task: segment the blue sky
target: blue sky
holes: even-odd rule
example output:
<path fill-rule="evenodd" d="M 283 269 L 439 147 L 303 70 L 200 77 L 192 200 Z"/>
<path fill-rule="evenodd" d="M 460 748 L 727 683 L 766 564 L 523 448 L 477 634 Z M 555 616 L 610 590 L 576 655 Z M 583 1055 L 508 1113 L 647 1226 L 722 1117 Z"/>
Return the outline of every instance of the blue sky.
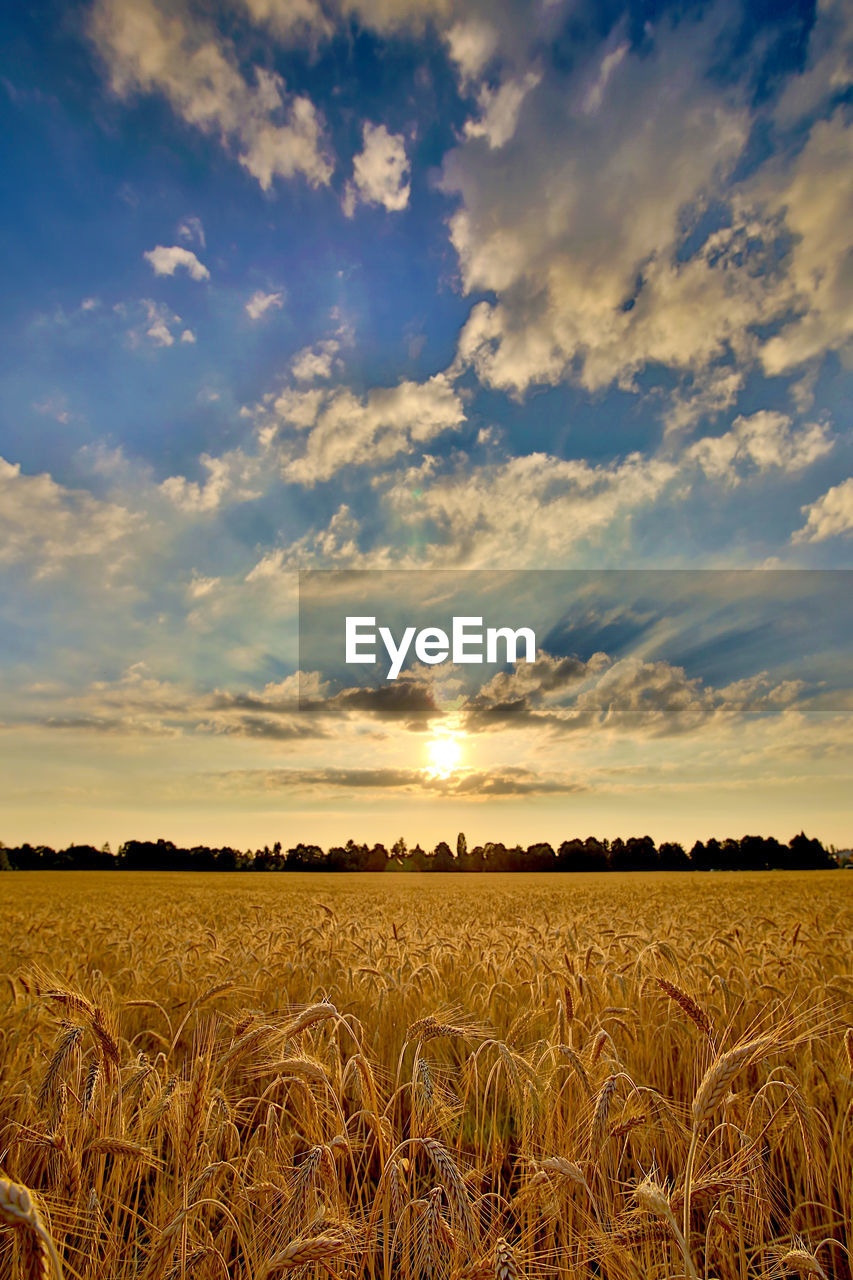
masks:
<path fill-rule="evenodd" d="M 579 755 L 597 765 L 584 774 L 547 727 L 470 732 L 421 680 L 427 727 L 340 701 L 320 735 L 294 713 L 297 569 L 848 569 L 853 529 L 853 252 L 853 22 L 848 4 L 606 4 L 567 0 L 228 0 L 223 5 L 90 0 L 0 14 L 2 397 L 0 401 L 3 744 L 7 761 L 7 839 L 121 839 L 143 834 L 248 844 L 280 838 L 438 838 L 461 825 L 485 839 L 499 826 L 529 839 L 640 828 L 689 840 L 714 826 L 815 829 L 827 839 L 849 844 L 844 788 L 850 647 L 800 644 L 810 678 L 792 694 L 791 643 L 773 614 L 759 658 L 744 676 L 718 636 L 698 661 L 682 614 L 652 657 L 631 628 L 597 669 L 603 711 Z M 701 681 L 705 708 L 669 748 L 659 722 L 621 713 L 638 696 L 671 707 L 672 678 Z M 424 740 L 452 732 L 462 745 L 452 777 L 425 769 Z M 586 665 L 615 634 L 612 622 L 574 656 Z M 552 625 L 543 666 L 567 656 Z M 751 702 L 719 691 L 757 679 Z M 803 770 L 803 742 L 823 764 Z"/>

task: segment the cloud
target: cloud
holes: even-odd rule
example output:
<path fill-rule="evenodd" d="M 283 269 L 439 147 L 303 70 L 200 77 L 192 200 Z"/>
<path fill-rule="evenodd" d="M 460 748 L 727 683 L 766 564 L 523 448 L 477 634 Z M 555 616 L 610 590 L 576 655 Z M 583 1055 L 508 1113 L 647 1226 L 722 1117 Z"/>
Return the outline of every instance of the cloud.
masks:
<path fill-rule="evenodd" d="M 360 712 L 381 720 L 393 720 L 402 719 L 412 724 L 436 718 L 441 715 L 429 687 L 418 681 L 405 681 L 373 688 L 345 689 L 324 705 L 327 709 Z"/>
<path fill-rule="evenodd" d="M 197 243 L 203 249 L 207 246 L 203 224 L 199 217 L 192 215 L 182 220 L 177 229 L 178 237 L 190 243 Z"/>
<path fill-rule="evenodd" d="M 540 650 L 533 663 L 516 663 L 510 672 L 502 671 L 493 676 L 480 690 L 476 698 L 483 704 L 503 704 L 515 702 L 521 699 L 540 700 L 549 695 L 563 695 L 583 681 L 599 674 L 610 665 L 610 660 L 605 653 L 597 652 L 586 662 L 574 656 L 556 657 Z"/>
<path fill-rule="evenodd" d="M 364 122 L 363 127 L 363 150 L 353 160 L 353 178 L 346 186 L 343 205 L 346 216 L 351 218 L 358 202 L 383 206 L 388 211 L 400 211 L 408 205 L 410 195 L 409 162 L 406 155 L 404 137 L 399 134 L 390 134 L 385 126 Z"/>
<path fill-rule="evenodd" d="M 329 391 L 284 392 L 274 403 L 272 421 L 263 436 L 278 456 L 284 479 L 310 487 L 331 477 L 345 467 L 368 465 L 376 467 L 400 453 L 415 450 L 446 430 L 458 428 L 465 419 L 462 403 L 445 374 L 438 374 L 421 384 L 406 380 L 391 388 L 373 388 L 362 398 L 345 387 Z"/>
<path fill-rule="evenodd" d="M 467 459 L 454 469 L 436 475 L 432 466 L 416 479 L 406 473 L 391 484 L 385 497 L 398 521 L 420 531 L 426 560 L 475 567 L 566 565 L 566 558 L 584 544 L 600 544 L 605 533 L 625 536 L 626 552 L 632 516 L 661 503 L 685 502 L 701 477 L 728 488 L 774 473 L 793 474 L 827 455 L 834 445 L 828 426 L 812 422 L 796 430 L 790 418 L 775 411 L 737 417 L 730 430 L 717 437 L 706 436 L 680 451 L 668 450 L 649 455 L 636 452 L 600 465 L 538 452 L 476 467 Z"/>
<path fill-rule="evenodd" d="M 275 177 L 303 176 L 311 186 L 328 185 L 334 166 L 324 147 L 322 118 L 306 96 L 288 94 L 281 76 L 257 67 L 252 85 L 243 76 L 233 47 L 207 22 L 186 10 L 162 9 L 152 0 L 96 0 L 90 19 L 90 33 L 106 66 L 113 92 L 123 98 L 135 93 L 161 93 L 179 117 L 191 126 L 237 145 L 239 163 L 268 191 Z"/>
<path fill-rule="evenodd" d="M 324 528 L 303 534 L 286 548 L 277 548 L 266 552 L 246 576 L 246 582 L 266 581 L 272 584 L 286 575 L 312 564 L 356 567 L 364 559 L 360 553 L 358 543 L 361 527 L 347 503 L 340 505 Z M 371 556 L 368 567 L 378 567 Z M 393 562 L 393 556 L 389 551 L 388 568 Z"/>
<path fill-rule="evenodd" d="M 802 507 L 803 514 L 807 515 L 807 524 L 792 536 L 792 543 L 820 542 L 830 538 L 850 534 L 853 530 L 853 478 L 849 478 L 841 483 L 831 488 L 816 501 Z"/>
<path fill-rule="evenodd" d="M 256 321 L 262 318 L 269 310 L 280 309 L 284 306 L 284 295 L 283 291 L 272 292 L 268 293 L 258 290 L 251 297 L 244 307 L 251 321 Z"/>
<path fill-rule="evenodd" d="M 630 47 L 628 41 L 623 41 L 615 47 L 609 50 L 601 59 L 596 78 L 583 98 L 582 109 L 587 114 L 593 114 L 601 109 L 608 83 L 616 70 L 628 52 Z"/>
<path fill-rule="evenodd" d="M 441 187 L 461 202 L 449 223 L 465 292 L 493 291 L 499 300 L 476 304 L 459 340 L 460 357 L 488 385 L 521 394 L 533 383 L 555 383 L 567 375 L 592 390 L 630 376 L 648 360 L 690 367 L 722 355 L 725 338 L 709 325 L 703 293 L 728 290 L 728 280 L 710 275 L 707 262 L 675 262 L 683 208 L 704 199 L 710 181 L 729 172 L 748 137 L 748 112 L 732 92 L 722 97 L 701 74 L 720 32 L 720 22 L 684 20 L 674 31 L 661 24 L 650 50 L 624 54 L 608 73 L 607 92 L 596 111 L 585 109 L 589 90 L 581 75 L 567 80 L 551 71 L 528 99 L 510 140 L 499 151 L 479 146 L 473 138 L 445 156 Z"/>
<path fill-rule="evenodd" d="M 68 424 L 74 416 L 68 408 L 65 396 L 49 396 L 32 404 L 35 411 L 43 415 L 51 417 L 57 422 L 63 425 Z"/>
<path fill-rule="evenodd" d="M 272 716 L 262 697 L 245 706 L 216 692 L 200 692 L 179 681 L 159 679 L 144 661 L 130 665 L 117 679 L 94 681 L 79 691 L 50 690 L 30 702 L 28 712 L 18 725 L 36 724 L 44 728 L 79 732 L 174 737 L 190 734 L 274 739 L 279 741 L 321 736 L 323 731 L 306 717 L 299 717 L 296 701 L 292 699 L 284 714 Z"/>
<path fill-rule="evenodd" d="M 335 339 L 328 339 L 312 347 L 305 347 L 292 358 L 291 369 L 294 377 L 299 381 L 308 382 L 317 379 L 327 379 L 331 376 L 334 358 L 340 348 L 340 343 Z"/>
<path fill-rule="evenodd" d="M 659 738 L 675 737 L 709 728 L 726 733 L 748 719 L 767 718 L 775 720 L 802 697 L 807 688 L 802 680 L 775 680 L 765 671 L 718 689 L 705 683 L 698 677 L 688 677 L 682 667 L 664 660 L 645 661 L 633 655 L 616 661 L 599 651 L 585 661 L 573 656 L 559 658 L 540 651 L 533 665 L 516 664 L 510 672 L 500 672 L 465 702 L 460 713 L 465 730 L 476 733 L 506 729 L 534 729 L 555 734 L 614 735 L 622 737 Z"/>
<path fill-rule="evenodd" d="M 318 0 L 241 0 L 255 23 L 268 27 L 277 39 L 285 45 L 307 43 L 313 47 L 319 39 L 333 36 L 335 26 L 326 16 Z"/>
<path fill-rule="evenodd" d="M 181 317 L 173 312 L 164 304 L 151 299 L 140 299 L 140 305 L 145 314 L 140 326 L 128 330 L 128 338 L 131 346 L 138 346 L 145 337 L 156 347 L 171 347 L 175 342 L 175 335 L 173 331 L 181 325 Z M 195 337 L 191 330 L 184 329 L 179 336 L 182 342 L 195 342 Z M 184 338 L 183 333 L 190 333 L 190 338 Z"/>
<path fill-rule="evenodd" d="M 504 766 L 484 771 L 459 771 L 444 777 L 432 775 L 426 770 L 385 767 L 374 768 L 330 767 L 313 769 L 236 770 L 210 775 L 210 781 L 229 789 L 319 790 L 323 792 L 373 790 L 454 797 L 482 798 L 546 794 L 568 794 L 585 790 L 583 783 L 557 775 L 547 775 L 519 766 Z"/>
<path fill-rule="evenodd" d="M 504 147 L 514 136 L 521 108 L 526 97 L 541 81 L 541 73 L 532 70 L 522 77 L 506 79 L 496 90 L 487 85 L 482 86 L 478 95 L 480 118 L 467 120 L 464 127 L 464 136 L 470 139 L 484 138 L 492 151 Z"/>
<path fill-rule="evenodd" d="M 667 436 L 686 432 L 704 418 L 715 417 L 733 406 L 745 382 L 745 371 L 726 365 L 710 368 L 674 392 L 664 418 L 665 428 Z"/>
<path fill-rule="evenodd" d="M 754 198 L 764 202 L 769 212 L 784 216 L 784 224 L 793 241 L 785 298 L 794 315 L 761 346 L 760 359 L 768 375 L 785 373 L 830 350 L 850 350 L 853 345 L 853 258 L 850 251 L 850 210 L 853 205 L 853 129 L 842 107 L 829 119 L 816 122 L 802 151 L 787 168 L 781 161 L 770 165 L 754 182 Z"/>
<path fill-rule="evenodd" d="M 210 279 L 209 270 L 198 258 L 194 252 L 181 246 L 174 246 L 168 247 L 157 245 L 153 250 L 145 251 L 143 256 L 152 266 L 156 275 L 162 275 L 173 276 L 178 268 L 183 268 L 195 280 L 200 281 Z"/>
<path fill-rule="evenodd" d="M 345 688 L 331 695 L 328 685 L 317 672 L 296 673 L 257 690 L 199 689 L 194 681 L 158 677 L 144 660 L 131 664 L 117 679 L 93 681 L 79 689 L 50 686 L 39 692 L 30 689 L 22 714 L 9 702 L 6 727 L 36 726 L 98 733 L 159 734 L 171 737 L 202 735 L 287 742 L 310 738 L 327 738 L 333 731 L 343 750 L 367 730 L 384 735 L 395 724 L 403 731 L 421 732 L 429 722 L 442 716 L 427 685 L 415 679 L 377 688 Z M 200 584 L 202 596 L 220 585 L 196 577 L 190 587 Z"/>
<path fill-rule="evenodd" d="M 0 495 L 3 517 L 0 533 L 0 565 L 27 564 L 39 579 L 56 573 L 71 560 L 83 557 L 101 559 L 139 526 L 139 518 L 119 505 L 97 499 L 85 491 L 68 489 L 57 483 L 48 474 L 30 475 L 22 474 L 20 466 L 0 458 Z"/>
<path fill-rule="evenodd" d="M 846 0 L 818 0 L 805 65 L 788 79 L 783 92 L 774 106 L 774 120 L 781 128 L 789 128 L 825 108 L 827 104 L 840 97 L 853 82 L 853 15 Z"/>
<path fill-rule="evenodd" d="M 688 678 L 682 668 L 664 661 L 646 662 L 629 658 L 616 663 L 604 672 L 593 688 L 579 696 L 568 722 L 579 727 L 590 727 L 630 734 L 641 733 L 645 736 L 663 736 L 678 735 L 696 730 L 708 721 L 714 714 L 714 697 L 699 678 Z"/>
<path fill-rule="evenodd" d="M 495 115 L 503 88 L 480 87 L 481 116 L 467 123 L 460 144 L 445 156 L 440 186 L 459 203 L 448 224 L 464 293 L 495 295 L 475 303 L 459 338 L 458 368 L 472 367 L 483 384 L 521 398 L 532 386 L 571 381 L 593 392 L 614 384 L 631 390 L 640 371 L 664 366 L 690 390 L 677 390 L 669 418 L 670 430 L 685 430 L 703 416 L 734 404 L 745 370 L 758 365 L 771 375 L 786 373 L 832 349 L 847 349 L 853 337 L 853 285 L 848 226 L 853 187 L 850 118 L 841 105 L 825 119 L 796 120 L 798 133 L 777 136 L 775 156 L 738 169 L 756 118 L 742 79 L 722 82 L 713 69 L 730 34 L 731 11 L 718 3 L 697 19 L 659 20 L 633 49 L 619 30 L 602 49 L 592 83 L 580 57 L 572 70 L 519 66 L 503 87 L 538 84 L 519 114 Z M 851 59 L 831 52 L 836 92 L 846 83 Z M 839 5 L 827 5 L 839 25 Z"/>
<path fill-rule="evenodd" d="M 486 67 L 496 51 L 499 43 L 499 35 L 493 24 L 482 18 L 476 16 L 456 21 L 445 34 L 445 38 L 451 59 L 457 66 L 461 79 L 464 84 L 478 77 Z"/>
<path fill-rule="evenodd" d="M 242 502 L 260 497 L 263 488 L 257 460 L 237 449 L 217 457 L 202 453 L 199 461 L 207 476 L 203 482 L 190 481 L 182 475 L 170 476 L 160 484 L 159 491 L 172 503 L 186 513 L 200 514 L 214 512 L 226 502 Z"/>
<path fill-rule="evenodd" d="M 824 424 L 810 423 L 798 431 L 793 431 L 790 417 L 777 412 L 761 411 L 748 417 L 738 416 L 729 431 L 718 437 L 706 437 L 688 448 L 685 454 L 686 462 L 696 461 L 708 477 L 721 480 L 728 485 L 737 484 L 746 474 L 777 469 L 787 472 L 795 472 L 810 465 L 828 453 L 834 446 L 828 429 Z"/>
<path fill-rule="evenodd" d="M 464 567 L 522 567 L 560 564 L 579 543 L 598 540 L 605 529 L 639 509 L 651 505 L 679 473 L 673 461 L 632 454 L 611 464 L 591 465 L 583 460 L 563 460 L 544 453 L 534 453 L 475 468 L 468 462 L 448 474 L 424 479 L 414 487 L 406 476 L 391 486 L 386 497 L 396 517 L 406 526 L 419 527 L 426 542 L 423 553 Z"/>
<path fill-rule="evenodd" d="M 157 346 L 171 346 L 174 342 L 174 338 L 170 330 L 168 320 L 168 311 L 164 306 L 157 304 L 152 300 L 147 300 L 142 304 L 146 307 L 148 314 L 148 326 L 145 332 L 147 337 L 151 339 L 152 343 Z M 174 317 L 174 321 L 179 321 L 180 317 Z"/>

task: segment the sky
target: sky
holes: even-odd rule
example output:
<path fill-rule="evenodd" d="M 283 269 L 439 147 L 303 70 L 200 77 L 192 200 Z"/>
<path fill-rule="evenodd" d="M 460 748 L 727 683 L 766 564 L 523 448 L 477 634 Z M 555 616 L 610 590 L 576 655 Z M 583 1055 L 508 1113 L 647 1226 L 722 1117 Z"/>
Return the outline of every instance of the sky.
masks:
<path fill-rule="evenodd" d="M 4 841 L 61 844 L 151 837 L 231 846 L 358 841 L 531 841 L 650 833 L 657 840 L 807 832 L 844 848 L 853 843 L 849 798 L 853 536 L 853 9 L 849 3 L 621 3 L 617 0 L 46 0 L 0 10 L 0 246 L 4 285 L 0 321 L 0 737 Z M 490 625 L 536 623 L 537 660 L 478 668 L 410 663 L 394 685 L 333 664 L 299 615 L 299 576 L 334 602 L 344 570 L 360 615 L 482 614 Z"/>

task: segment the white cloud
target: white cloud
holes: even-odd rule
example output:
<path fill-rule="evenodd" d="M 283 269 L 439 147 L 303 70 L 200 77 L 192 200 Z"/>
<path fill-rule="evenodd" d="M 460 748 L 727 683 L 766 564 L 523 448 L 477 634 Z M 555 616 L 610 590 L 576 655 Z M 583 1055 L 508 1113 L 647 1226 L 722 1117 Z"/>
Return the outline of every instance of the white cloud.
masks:
<path fill-rule="evenodd" d="M 185 344 L 196 344 L 196 336 L 194 332 L 188 328 L 183 330 L 180 337 L 180 341 Z"/>
<path fill-rule="evenodd" d="M 793 543 L 820 542 L 829 538 L 853 533 L 853 478 L 849 478 L 841 483 L 831 488 L 813 503 L 803 506 L 802 511 L 807 517 L 807 524 L 792 536 Z"/>
<path fill-rule="evenodd" d="M 314 425 L 327 394 L 324 390 L 316 389 L 308 391 L 301 391 L 285 387 L 273 401 L 273 420 L 259 429 L 259 437 L 266 446 L 274 439 L 279 427 L 279 420 L 296 429 L 307 429 Z"/>
<path fill-rule="evenodd" d="M 664 366 L 686 381 L 690 393 L 678 392 L 669 415 L 669 430 L 682 430 L 735 401 L 737 376 L 760 362 L 768 374 L 780 374 L 853 342 L 853 261 L 849 253 L 849 212 L 853 198 L 853 133 L 843 109 L 800 127 L 806 145 L 784 151 L 738 180 L 735 167 L 743 152 L 755 116 L 743 89 L 706 74 L 718 54 L 729 11 L 719 5 L 694 19 L 658 23 L 643 51 L 631 51 L 622 37 L 603 52 L 592 83 L 583 72 L 546 70 L 521 111 L 498 111 L 502 89 L 481 88 L 481 117 L 468 123 L 461 143 L 444 158 L 441 187 L 459 203 L 448 224 L 466 293 L 495 293 L 495 300 L 476 303 L 459 338 L 458 367 L 472 366 L 483 383 L 521 397 L 533 385 L 572 380 L 592 391 L 615 384 L 630 389 L 638 372 L 650 365 Z M 710 235 L 700 230 L 703 217 L 727 204 L 727 213 Z M 509 84 L 524 86 L 536 72 L 517 65 Z M 845 83 L 840 59 L 830 51 L 838 85 Z M 692 232 L 691 252 L 681 251 Z"/>
<path fill-rule="evenodd" d="M 498 33 L 492 23 L 476 16 L 456 21 L 445 34 L 445 38 L 451 58 L 457 65 L 463 84 L 479 76 L 493 56 L 498 46 Z"/>
<path fill-rule="evenodd" d="M 717 415 L 733 406 L 745 380 L 744 371 L 728 366 L 720 366 L 701 371 L 688 386 L 677 389 L 664 416 L 666 435 L 672 435 L 686 431 L 703 418 Z"/>
<path fill-rule="evenodd" d="M 268 293 L 259 290 L 254 293 L 245 306 L 246 311 L 252 321 L 256 321 L 263 317 L 270 310 L 283 308 L 284 302 L 284 295 L 283 291 L 272 292 Z"/>
<path fill-rule="evenodd" d="M 459 340 L 460 362 L 471 363 L 484 383 L 521 394 L 533 383 L 555 383 L 568 374 L 592 390 L 627 379 L 649 361 L 695 369 L 723 356 L 728 338 L 742 326 L 726 266 L 735 251 L 708 245 L 706 255 L 682 264 L 674 260 L 682 210 L 693 201 L 704 203 L 709 182 L 732 167 L 748 135 L 748 111 L 730 95 L 722 97 L 697 73 L 719 28 L 684 21 L 676 31 L 660 30 L 651 53 L 623 55 L 598 111 L 585 110 L 587 88 L 544 78 L 519 118 L 515 132 L 500 152 L 467 143 L 445 157 L 442 188 L 462 199 L 449 224 L 466 291 L 495 291 L 498 302 L 476 304 Z"/>
<path fill-rule="evenodd" d="M 210 279 L 209 270 L 198 258 L 194 252 L 181 246 L 173 246 L 169 247 L 158 245 L 152 250 L 146 251 L 143 256 L 151 265 L 156 275 L 162 275 L 173 276 L 178 268 L 183 268 L 195 280 L 200 281 Z"/>
<path fill-rule="evenodd" d="M 260 497 L 263 490 L 257 459 L 246 455 L 242 450 L 233 450 L 219 457 L 202 454 L 199 460 L 208 476 L 203 483 L 192 481 L 183 476 L 171 476 L 160 484 L 159 489 L 163 496 L 186 513 L 195 514 L 211 513 L 227 502 L 247 501 Z"/>
<path fill-rule="evenodd" d="M 213 25 L 183 9 L 162 10 L 153 0 L 96 0 L 90 19 L 90 32 L 107 67 L 113 92 L 125 98 L 133 93 L 162 93 L 185 123 L 237 145 L 239 161 L 266 191 L 276 177 L 304 176 L 311 186 L 327 185 L 334 167 L 324 148 L 322 119 L 308 98 L 287 93 L 281 76 L 256 67 L 253 86 L 244 77 L 230 43 L 220 37 Z"/>
<path fill-rule="evenodd" d="M 784 299 L 797 314 L 761 348 L 761 362 L 769 375 L 784 373 L 828 351 L 853 347 L 853 255 L 851 251 L 850 221 L 853 204 L 853 130 L 842 107 L 828 120 L 817 121 L 802 151 L 788 169 L 780 164 L 771 166 L 755 180 L 754 194 L 772 212 L 784 217 L 785 225 L 794 240 Z"/>
<path fill-rule="evenodd" d="M 581 459 L 565 460 L 540 452 L 474 468 L 467 459 L 452 472 L 434 476 L 428 468 L 416 477 L 409 473 L 397 478 L 386 494 L 395 517 L 404 524 L 422 529 L 424 563 L 454 564 L 469 567 L 520 567 L 568 564 L 583 546 L 600 546 L 606 536 L 621 554 L 632 554 L 631 523 L 635 514 L 661 504 L 687 501 L 698 478 L 705 477 L 727 489 L 773 472 L 792 474 L 826 455 L 833 445 L 827 427 L 810 423 L 797 432 L 785 415 L 765 411 L 736 419 L 730 430 L 719 437 L 705 437 L 682 451 L 650 456 L 634 453 L 605 464 L 593 465 Z"/>
<path fill-rule="evenodd" d="M 479 118 L 466 121 L 464 128 L 464 135 L 470 139 L 484 138 L 492 150 L 504 147 L 514 136 L 521 108 L 526 97 L 541 81 L 541 74 L 537 71 L 530 71 L 523 77 L 506 79 L 496 90 L 484 84 L 478 94 Z"/>
<path fill-rule="evenodd" d="M 291 365 L 293 375 L 297 380 L 305 382 L 320 379 L 327 379 L 331 376 L 334 359 L 340 348 L 340 343 L 335 339 L 328 339 L 312 347 L 304 348 L 294 356 Z"/>
<path fill-rule="evenodd" d="M 140 326 L 129 330 L 128 336 L 131 346 L 136 346 L 146 337 L 155 347 L 171 347 L 175 341 L 175 328 L 181 325 L 181 317 L 173 312 L 164 304 L 151 299 L 141 299 L 140 304 L 146 316 Z"/>
<path fill-rule="evenodd" d="M 172 346 L 175 340 L 169 328 L 168 315 L 168 309 L 152 300 L 144 300 L 143 304 L 146 308 L 148 319 L 148 327 L 145 331 L 146 335 L 156 346 Z M 176 322 L 180 317 L 173 317 Z"/>
<path fill-rule="evenodd" d="M 314 44 L 320 38 L 327 38 L 333 34 L 334 26 L 326 16 L 317 0 L 242 0 L 255 23 L 268 26 L 277 38 L 284 43 L 299 43 L 305 41 Z"/>
<path fill-rule="evenodd" d="M 372 388 L 363 399 L 344 387 L 325 393 L 314 391 L 284 393 L 275 402 L 274 411 L 282 425 L 304 434 L 304 446 L 292 439 L 275 441 L 285 479 L 309 486 L 328 479 L 343 468 L 358 465 L 379 466 L 396 455 L 417 448 L 444 431 L 459 427 L 464 420 L 463 404 L 445 374 L 438 374 L 423 384 L 406 380 L 391 388 Z M 267 432 L 266 438 L 272 445 L 274 437 Z"/>
<path fill-rule="evenodd" d="M 209 595 L 217 588 L 221 581 L 220 577 L 206 577 L 193 572 L 192 578 L 187 588 L 187 593 L 191 600 L 197 600 Z"/>
<path fill-rule="evenodd" d="M 385 125 L 375 126 L 366 121 L 363 126 L 363 150 L 353 160 L 353 180 L 347 184 L 344 197 L 344 211 L 348 217 L 352 216 L 359 200 L 365 203 L 381 205 L 390 211 L 400 211 L 408 205 L 410 193 L 409 175 L 410 169 L 405 149 L 405 141 L 402 135 L 389 133 Z"/>
<path fill-rule="evenodd" d="M 729 431 L 717 437 L 705 437 L 689 447 L 684 454 L 686 462 L 696 462 L 709 477 L 720 480 L 729 485 L 737 484 L 745 474 L 778 469 L 788 473 L 803 469 L 827 454 L 834 444 L 827 426 L 817 423 L 808 424 L 799 431 L 794 431 L 790 417 L 774 411 L 761 411 L 747 417 L 738 416 Z"/>
<path fill-rule="evenodd" d="M 323 120 L 312 103 L 306 96 L 294 96 L 289 102 L 287 126 L 283 126 L 264 121 L 253 128 L 250 143 L 239 161 L 259 182 L 263 190 L 269 190 L 276 175 L 287 178 L 303 173 L 311 186 L 328 185 L 334 166 L 322 149 Z M 258 70 L 259 92 L 271 102 L 274 111 L 284 103 L 284 83 L 279 76 Z M 266 86 L 261 89 L 261 80 L 267 80 Z"/>
<path fill-rule="evenodd" d="M 469 567 L 523 567 L 561 564 L 583 541 L 599 542 L 604 531 L 654 502 L 679 473 L 675 462 L 633 454 L 612 464 L 595 466 L 581 460 L 563 460 L 540 452 L 473 469 L 467 462 L 455 472 L 413 485 L 406 476 L 392 486 L 387 496 L 396 517 L 405 524 L 433 531 L 431 544 L 424 548 L 426 560 Z"/>
<path fill-rule="evenodd" d="M 138 525 L 138 517 L 119 505 L 97 499 L 86 491 L 68 489 L 54 481 L 49 474 L 23 475 L 20 466 L 0 458 L 0 505 L 4 513 L 0 528 L 0 564 L 27 563 L 37 577 L 45 577 L 62 568 L 68 560 L 80 557 L 100 558 L 105 556 Z M 111 565 L 103 563 L 102 572 L 107 576 Z"/>
<path fill-rule="evenodd" d="M 352 568 L 364 562 L 358 547 L 360 525 L 347 504 L 341 504 L 325 527 L 305 534 L 285 548 L 278 548 L 267 552 L 246 576 L 246 583 L 264 582 L 275 583 L 290 574 L 310 564 L 336 565 Z M 370 568 L 380 567 L 371 561 Z"/>

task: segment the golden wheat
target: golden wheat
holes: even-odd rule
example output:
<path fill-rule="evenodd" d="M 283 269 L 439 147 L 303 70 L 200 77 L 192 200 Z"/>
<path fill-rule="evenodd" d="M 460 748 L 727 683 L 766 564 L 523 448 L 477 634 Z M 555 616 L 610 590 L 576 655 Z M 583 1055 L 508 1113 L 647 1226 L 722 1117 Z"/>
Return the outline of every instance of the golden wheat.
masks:
<path fill-rule="evenodd" d="M 51 1280 L 64 1271 L 82 1280 L 275 1280 L 292 1274 L 302 1280 L 582 1280 L 660 1280 L 675 1275 L 767 1280 L 793 1274 L 849 1280 L 853 1225 L 853 993 L 849 941 L 853 928 L 853 877 L 838 873 L 667 876 L 393 876 L 18 873 L 0 876 L 0 954 L 15 957 L 0 1011 L 0 1277 L 11 1280 Z"/>

